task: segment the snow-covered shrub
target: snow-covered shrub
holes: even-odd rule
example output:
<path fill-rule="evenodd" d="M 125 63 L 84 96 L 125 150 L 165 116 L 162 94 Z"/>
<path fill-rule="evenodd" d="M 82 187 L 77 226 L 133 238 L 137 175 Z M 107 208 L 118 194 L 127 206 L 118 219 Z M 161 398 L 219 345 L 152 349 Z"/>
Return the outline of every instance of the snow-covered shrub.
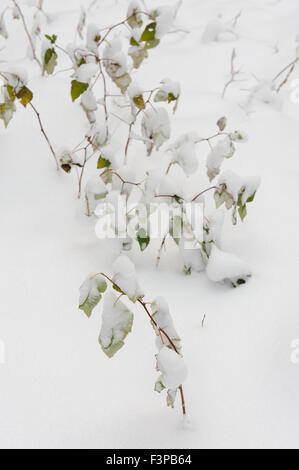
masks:
<path fill-rule="evenodd" d="M 162 77 L 148 90 L 137 81 L 138 70 L 169 32 L 173 32 L 181 1 L 149 9 L 138 0 L 131 0 L 122 21 L 102 29 L 92 21 L 87 9 L 81 8 L 73 43 L 64 45 L 54 31 L 49 31 L 51 25 L 41 7 L 36 7 L 29 26 L 17 1 L 12 0 L 11 14 L 14 19 L 22 22 L 29 50 L 29 57 L 38 65 L 45 81 L 51 75 L 68 70 L 59 70 L 62 53 L 69 62 L 69 99 L 82 113 L 82 135 L 78 136 L 78 144 L 73 148 L 60 147 L 57 151 L 50 141 L 40 115 L 32 101 L 33 94 L 29 87 L 27 73 L 6 66 L 0 74 L 4 81 L 0 106 L 0 117 L 7 126 L 16 110 L 17 99 L 25 107 L 29 104 L 37 119 L 42 133 L 59 168 L 67 175 L 74 175 L 78 184 L 78 196 L 84 200 L 87 215 L 103 218 L 114 214 L 114 221 L 107 223 L 109 233 L 119 238 L 122 251 L 130 251 L 134 243 L 138 244 L 141 252 L 146 250 L 155 236 L 152 230 L 152 219 L 163 212 L 170 215 L 164 227 L 158 261 L 161 257 L 162 249 L 168 239 L 175 243 L 182 259 L 185 273 L 206 270 L 208 278 L 214 282 L 227 282 L 234 287 L 244 284 L 251 275 L 250 269 L 238 258 L 222 250 L 221 237 L 225 215 L 223 207 L 232 212 L 233 225 L 246 218 L 249 203 L 253 202 L 260 182 L 258 177 L 240 176 L 224 167 L 237 153 L 238 145 L 247 141 L 246 133 L 238 129 L 227 129 L 227 117 L 219 117 L 209 137 L 201 137 L 197 129 L 181 135 L 173 135 L 170 117 L 177 109 L 181 98 L 181 86 L 174 77 Z M 120 350 L 132 329 L 134 316 L 125 302 L 129 301 L 143 308 L 154 329 L 158 351 L 156 361 L 159 374 L 154 389 L 159 392 L 167 389 L 167 404 L 173 406 L 177 393 L 180 393 L 184 414 L 185 408 L 182 385 L 186 377 L 186 368 L 182 358 L 180 337 L 176 330 L 166 301 L 160 297 L 149 303 L 144 301 L 144 295 L 134 266 L 127 256 L 121 255 L 115 262 L 111 278 L 102 273 L 88 278 L 81 287 L 79 307 L 89 317 L 104 296 L 104 302 L 99 342 L 104 352 L 110 359 Z M 206 27 L 203 42 L 220 41 L 228 36 L 235 37 L 234 26 L 217 20 Z M 0 35 L 6 39 L 9 33 L 5 22 L 6 10 L 0 14 Z M 197 174 L 205 145 L 208 145 L 204 174 Z M 198 175 L 199 187 L 191 193 L 189 181 L 193 175 Z M 133 163 L 134 143 L 138 142 L 138 154 L 141 170 Z M 216 206 L 209 214 L 205 210 L 212 203 Z M 205 208 L 202 217 L 197 213 L 198 206 Z M 261 98 L 265 91 L 260 90 Z"/>
<path fill-rule="evenodd" d="M 89 124 L 89 129 L 74 149 L 63 149 L 55 152 L 50 144 L 50 149 L 64 172 L 71 174 L 74 167 L 79 175 L 79 197 L 84 194 L 86 205 L 86 213 L 90 216 L 96 212 L 105 216 L 117 208 L 119 198 L 124 197 L 128 205 L 134 202 L 135 206 L 130 207 L 122 224 L 128 229 L 119 229 L 119 224 L 110 224 L 116 236 L 123 236 L 122 248 L 126 251 L 130 250 L 135 239 L 143 252 L 151 243 L 151 216 L 158 210 L 151 207 L 155 204 L 164 203 L 175 216 L 171 216 L 168 229 L 163 235 L 163 245 L 167 237 L 174 240 L 183 259 L 185 273 L 205 270 L 214 244 L 221 250 L 220 238 L 214 239 L 211 235 L 209 224 L 214 215 L 205 214 L 201 226 L 202 236 L 196 232 L 186 213 L 198 203 L 206 207 L 213 191 L 217 210 L 224 203 L 227 210 L 232 210 L 233 225 L 237 223 L 238 217 L 243 221 L 247 214 L 247 207 L 253 200 L 259 185 L 259 178 L 239 176 L 228 170 L 221 172 L 225 162 L 235 156 L 239 144 L 247 141 L 247 135 L 241 130 L 227 130 L 227 120 L 224 116 L 217 121 L 217 131 L 211 137 L 201 138 L 196 131 L 172 138 L 170 110 L 176 111 L 181 94 L 181 87 L 174 77 L 164 78 L 150 90 L 145 90 L 136 80 L 134 69 L 138 69 L 148 57 L 151 49 L 158 47 L 162 39 L 172 29 L 181 1 L 172 5 L 146 10 L 138 0 L 132 0 L 123 21 L 100 30 L 96 24 L 90 22 L 85 9 L 81 10 L 77 31 L 81 44 L 72 43 L 62 48 L 58 43 L 59 39 L 56 34 L 45 34 L 41 47 L 41 66 L 43 74 L 51 75 L 58 66 L 60 53 L 66 53 L 71 64 L 70 94 L 75 107 L 79 101 Z M 14 97 L 19 97 L 25 106 L 32 98 L 30 90 L 25 87 L 27 79 L 21 79 L 22 89 L 18 89 L 18 83 L 10 84 L 16 75 L 5 75 L 7 82 L 0 116 L 7 125 L 15 109 Z M 199 146 L 208 143 L 210 150 L 206 159 L 207 177 L 214 186 L 198 187 L 198 194 L 189 194 L 189 178 L 198 172 L 199 162 Z M 144 173 L 138 178 L 130 158 L 136 141 L 144 143 Z M 116 122 L 122 125 L 128 136 L 121 142 L 112 130 Z M 85 170 L 88 163 L 94 161 L 94 174 L 85 182 Z M 159 153 L 160 157 L 155 169 L 150 159 Z M 96 211 L 99 203 L 106 203 L 107 211 Z M 176 235 L 173 230 L 176 225 L 182 229 L 182 234 Z M 224 29 L 210 25 L 206 32 Z M 223 220 L 222 211 L 217 220 Z"/>
<path fill-rule="evenodd" d="M 125 297 L 133 303 L 141 306 L 149 319 L 157 338 L 156 344 L 158 351 L 156 358 L 156 369 L 159 374 L 154 389 L 159 393 L 165 390 L 167 394 L 167 405 L 173 407 L 178 391 L 181 395 L 183 415 L 186 411 L 182 385 L 185 381 L 187 376 L 187 369 L 182 356 L 181 340 L 175 328 L 166 299 L 158 298 L 152 302 L 145 302 L 143 291 L 139 285 L 135 267 L 126 255 L 121 255 L 115 262 L 113 268 L 113 274 L 111 278 L 104 273 L 100 273 L 87 278 L 80 288 L 79 308 L 84 311 L 88 318 L 104 296 L 104 300 L 101 329 L 99 335 L 99 344 L 108 358 L 112 358 L 124 345 L 125 338 L 132 330 L 134 318 L 134 314 L 120 298 Z"/>

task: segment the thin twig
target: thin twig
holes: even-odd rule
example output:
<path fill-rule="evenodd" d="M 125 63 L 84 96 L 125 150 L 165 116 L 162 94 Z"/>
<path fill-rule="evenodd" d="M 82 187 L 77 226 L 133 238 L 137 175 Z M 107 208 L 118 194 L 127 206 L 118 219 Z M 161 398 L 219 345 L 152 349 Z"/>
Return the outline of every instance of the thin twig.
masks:
<path fill-rule="evenodd" d="M 106 129 L 106 139 L 108 138 L 108 134 L 109 132 L 108 127 L 108 123 L 109 117 L 107 103 L 107 84 L 105 74 L 104 74 L 102 66 L 101 61 L 99 61 L 100 75 L 102 76 L 104 93 L 104 98 L 103 102 L 104 108 L 105 117 Z"/>
<path fill-rule="evenodd" d="M 229 81 L 225 84 L 222 94 L 222 99 L 224 99 L 227 89 L 232 83 L 236 81 L 235 78 L 240 72 L 240 70 L 236 70 L 235 67 L 236 51 L 237 50 L 233 49 L 231 57 L 231 76 Z"/>
<path fill-rule="evenodd" d="M 158 254 L 156 264 L 156 268 L 158 269 L 161 259 L 162 255 L 162 252 L 166 242 L 166 240 L 168 233 L 163 237 L 163 238 L 160 248 L 158 252 Z"/>
<path fill-rule="evenodd" d="M 295 69 L 296 65 L 299 60 L 299 57 L 295 56 L 297 57 L 289 64 L 280 71 L 275 77 L 272 82 L 274 85 L 276 81 L 283 73 L 287 72 L 287 74 L 283 81 L 282 81 L 276 89 L 276 92 L 279 93 L 281 89 L 288 81 L 290 77 Z"/>
<path fill-rule="evenodd" d="M 111 26 L 104 28 L 103 31 L 106 31 L 107 29 L 107 33 L 104 35 L 99 44 L 100 45 L 105 41 L 110 33 L 116 28 L 122 25 L 126 25 L 127 21 L 134 16 L 135 16 L 135 12 L 133 15 L 131 15 L 124 20 Z M 138 11 L 137 14 L 142 14 L 147 16 L 151 19 L 153 19 L 153 16 L 146 12 L 142 11 Z"/>
<path fill-rule="evenodd" d="M 122 183 L 122 189 L 121 191 L 122 193 L 125 185 L 130 185 L 138 187 L 141 191 L 143 194 L 143 191 L 141 187 L 139 186 L 144 182 L 142 181 L 137 183 L 135 182 L 131 182 L 123 179 L 115 170 L 111 169 L 108 168 L 108 169 L 104 171 L 101 175 L 102 176 L 108 173 L 109 173 L 116 176 Z"/>
<path fill-rule="evenodd" d="M 84 160 L 80 175 L 78 183 L 79 188 L 78 193 L 78 199 L 82 198 L 81 197 L 82 185 L 82 181 L 85 168 L 85 167 L 87 160 L 87 147 L 84 148 Z"/>
<path fill-rule="evenodd" d="M 28 38 L 30 46 L 31 47 L 34 60 L 36 61 L 41 69 L 42 71 L 43 67 L 41 63 L 36 54 L 35 48 L 30 34 L 28 29 L 26 23 L 23 13 L 20 7 L 16 1 L 17 0 L 12 0 L 12 1 L 14 4 L 20 15 L 24 28 L 26 34 Z"/>
<path fill-rule="evenodd" d="M 59 166 L 56 154 L 50 141 L 49 138 L 46 133 L 41 120 L 40 115 L 40 114 L 32 103 L 30 102 L 29 104 L 34 112 L 38 120 L 40 128 L 41 131 L 44 136 L 45 139 L 55 160 L 57 168 L 57 170 L 59 170 Z"/>

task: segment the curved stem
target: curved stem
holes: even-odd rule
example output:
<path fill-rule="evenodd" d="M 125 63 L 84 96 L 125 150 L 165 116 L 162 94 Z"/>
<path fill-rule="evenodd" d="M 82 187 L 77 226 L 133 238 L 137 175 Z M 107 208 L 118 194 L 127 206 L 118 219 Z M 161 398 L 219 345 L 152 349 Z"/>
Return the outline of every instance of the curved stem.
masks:
<path fill-rule="evenodd" d="M 146 313 L 149 318 L 158 331 L 159 334 L 163 334 L 165 336 L 173 350 L 178 354 L 180 354 L 177 348 L 169 336 L 165 331 L 163 328 L 160 328 L 149 311 L 147 305 L 148 303 L 143 301 L 142 299 L 137 299 L 137 302 L 142 306 Z M 100 275 L 104 277 L 106 279 L 123 295 L 127 296 L 114 281 L 105 274 L 100 272 L 101 273 L 97 273 L 94 277 Z M 180 385 L 179 389 L 180 391 L 182 406 L 183 415 L 186 415 L 186 409 L 182 385 Z"/>

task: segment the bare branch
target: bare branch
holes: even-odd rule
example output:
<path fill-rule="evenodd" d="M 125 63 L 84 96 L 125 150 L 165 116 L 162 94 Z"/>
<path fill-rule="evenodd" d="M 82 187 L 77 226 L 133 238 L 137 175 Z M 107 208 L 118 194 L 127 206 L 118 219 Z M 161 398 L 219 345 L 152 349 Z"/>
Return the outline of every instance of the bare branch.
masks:
<path fill-rule="evenodd" d="M 275 87 L 275 83 L 278 78 L 286 72 L 287 72 L 286 76 L 276 89 L 277 93 L 279 93 L 281 89 L 288 81 L 292 74 L 295 69 L 296 65 L 297 64 L 299 60 L 299 57 L 296 52 L 296 56 L 294 60 L 286 66 L 276 75 L 272 81 L 274 87 Z"/>
<path fill-rule="evenodd" d="M 236 50 L 234 49 L 233 48 L 231 59 L 231 76 L 229 81 L 225 84 L 222 94 L 222 99 L 224 99 L 227 89 L 232 83 L 236 81 L 236 76 L 238 76 L 240 74 L 240 70 L 236 70 L 235 67 L 235 60 L 237 56 L 236 54 Z"/>

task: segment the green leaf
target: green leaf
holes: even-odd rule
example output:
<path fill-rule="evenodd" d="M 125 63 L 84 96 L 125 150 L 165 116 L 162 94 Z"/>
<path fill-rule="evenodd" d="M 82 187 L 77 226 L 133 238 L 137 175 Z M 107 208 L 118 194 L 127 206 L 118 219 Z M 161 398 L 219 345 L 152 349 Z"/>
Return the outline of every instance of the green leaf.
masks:
<path fill-rule="evenodd" d="M 56 44 L 55 43 L 57 39 L 57 35 L 53 34 L 52 36 L 46 34 L 45 36 L 52 44 Z"/>
<path fill-rule="evenodd" d="M 4 122 L 5 127 L 7 127 L 12 118 L 14 113 L 16 110 L 16 108 L 14 102 L 10 100 L 11 101 L 7 101 L 4 103 L 0 104 L 0 120 L 1 118 Z"/>
<path fill-rule="evenodd" d="M 57 64 L 57 58 L 58 56 L 54 48 L 48 48 L 46 52 L 44 58 L 44 60 L 43 73 L 47 72 L 49 76 L 50 75 L 53 74 L 55 68 Z"/>
<path fill-rule="evenodd" d="M 176 398 L 177 394 L 177 389 L 173 390 L 168 389 L 167 394 L 167 406 L 174 408 Z"/>
<path fill-rule="evenodd" d="M 234 142 L 240 143 L 244 143 L 248 141 L 248 137 L 247 136 L 243 131 L 238 131 L 238 130 L 234 132 L 229 134 L 229 138 Z"/>
<path fill-rule="evenodd" d="M 246 205 L 243 206 L 241 205 L 238 210 L 241 220 L 243 221 L 247 215 L 247 210 Z"/>
<path fill-rule="evenodd" d="M 122 290 L 117 286 L 114 284 L 113 285 L 113 289 L 117 292 L 123 294 Z"/>
<path fill-rule="evenodd" d="M 217 125 L 220 131 L 223 132 L 225 130 L 227 123 L 227 118 L 225 116 L 221 117 L 217 122 Z"/>
<path fill-rule="evenodd" d="M 177 100 L 178 98 L 179 97 L 175 97 L 173 93 L 169 93 L 168 96 L 168 103 L 170 103 Z"/>
<path fill-rule="evenodd" d="M 134 104 L 140 109 L 145 109 L 145 101 L 144 103 L 143 95 L 141 94 L 139 95 L 134 97 L 133 100 Z"/>
<path fill-rule="evenodd" d="M 214 194 L 214 197 L 217 210 L 225 201 L 225 196 L 223 192 L 221 194 L 220 192 L 216 190 Z"/>
<path fill-rule="evenodd" d="M 81 94 L 83 94 L 88 88 L 88 83 L 78 82 L 80 81 L 74 80 L 71 83 L 71 95 L 73 103 Z"/>
<path fill-rule="evenodd" d="M 256 192 L 254 192 L 247 200 L 246 202 L 249 203 L 253 202 L 255 198 Z"/>
<path fill-rule="evenodd" d="M 86 61 L 84 57 L 82 57 L 80 61 L 77 63 L 78 67 L 80 67 L 82 65 L 86 64 Z"/>
<path fill-rule="evenodd" d="M 15 91 L 13 87 L 10 85 L 6 85 L 7 91 L 11 100 L 14 101 L 16 97 Z"/>
<path fill-rule="evenodd" d="M 64 171 L 67 173 L 70 173 L 71 171 L 71 165 L 66 163 L 63 163 L 61 166 L 61 167 L 63 170 Z"/>
<path fill-rule="evenodd" d="M 140 247 L 140 250 L 143 252 L 148 246 L 150 242 L 150 238 L 148 234 L 146 232 L 144 228 L 140 228 L 137 233 L 136 236 L 138 242 Z"/>
<path fill-rule="evenodd" d="M 134 318 L 132 313 L 114 293 L 111 292 L 106 295 L 104 305 L 102 317 L 102 324 L 99 338 L 99 342 L 104 353 L 111 359 L 124 345 L 124 340 L 128 334 L 132 331 L 133 319 Z"/>
<path fill-rule="evenodd" d="M 28 103 L 30 103 L 33 98 L 33 93 L 25 86 L 24 85 L 16 95 L 17 97 L 20 101 L 23 106 L 26 107 Z"/>
<path fill-rule="evenodd" d="M 153 23 L 148 24 L 142 34 L 140 40 L 140 42 L 147 42 L 155 40 L 156 28 L 157 25 L 156 22 L 151 22 Z"/>
<path fill-rule="evenodd" d="M 143 23 L 142 19 L 140 17 L 140 13 L 137 18 L 138 11 L 135 9 L 134 9 L 131 16 L 127 19 L 127 21 L 129 25 L 132 29 L 134 29 L 138 27 L 141 27 Z"/>
<path fill-rule="evenodd" d="M 236 287 L 241 286 L 247 283 L 251 276 L 252 275 L 247 275 L 246 278 L 240 278 L 231 280 L 231 284 L 233 288 L 238 288 Z"/>
<path fill-rule="evenodd" d="M 102 276 L 96 276 L 87 279 L 81 286 L 80 291 L 79 309 L 83 310 L 87 317 L 91 316 L 93 310 L 100 301 L 102 297 L 101 294 L 105 292 L 107 288 L 107 284 L 105 280 Z"/>
<path fill-rule="evenodd" d="M 169 105 L 171 102 L 175 102 L 174 111 L 175 112 L 178 106 L 179 98 L 179 96 L 176 96 L 172 93 L 171 92 L 167 94 L 168 93 L 163 90 L 159 90 L 156 94 L 154 98 L 154 102 L 168 102 Z"/>
<path fill-rule="evenodd" d="M 163 383 L 160 377 L 157 381 L 156 381 L 154 390 L 159 393 L 161 393 L 166 388 Z"/>
<path fill-rule="evenodd" d="M 132 81 L 132 80 L 129 74 L 127 73 L 125 73 L 125 74 L 119 77 L 115 77 L 114 80 L 115 83 L 120 89 L 122 93 L 123 94 L 124 94 Z"/>
<path fill-rule="evenodd" d="M 154 98 L 154 102 L 166 102 L 168 99 L 167 93 L 161 90 L 159 90 L 156 94 Z"/>
<path fill-rule="evenodd" d="M 191 266 L 186 266 L 185 264 L 184 269 L 184 274 L 188 276 L 192 274 L 192 270 Z"/>
<path fill-rule="evenodd" d="M 135 37 L 131 37 L 130 41 L 130 45 L 133 46 L 139 46 L 139 43 L 133 38 Z"/>
<path fill-rule="evenodd" d="M 181 217 L 179 216 L 174 216 L 171 220 L 170 222 L 169 233 L 177 245 L 179 245 L 181 234 L 182 236 L 183 225 L 183 221 Z"/>
<path fill-rule="evenodd" d="M 133 62 L 134 68 L 138 69 L 144 60 L 145 59 L 148 57 L 148 52 L 144 48 L 135 46 L 134 48 L 130 49 L 128 53 L 131 58 L 132 58 Z"/>
<path fill-rule="evenodd" d="M 156 47 L 160 44 L 160 40 L 158 39 L 153 39 L 153 40 L 146 42 L 144 49 L 146 50 L 155 48 Z"/>
<path fill-rule="evenodd" d="M 106 168 L 110 167 L 111 163 L 110 161 L 106 159 L 101 156 L 100 156 L 97 163 L 97 168 L 100 169 Z"/>

